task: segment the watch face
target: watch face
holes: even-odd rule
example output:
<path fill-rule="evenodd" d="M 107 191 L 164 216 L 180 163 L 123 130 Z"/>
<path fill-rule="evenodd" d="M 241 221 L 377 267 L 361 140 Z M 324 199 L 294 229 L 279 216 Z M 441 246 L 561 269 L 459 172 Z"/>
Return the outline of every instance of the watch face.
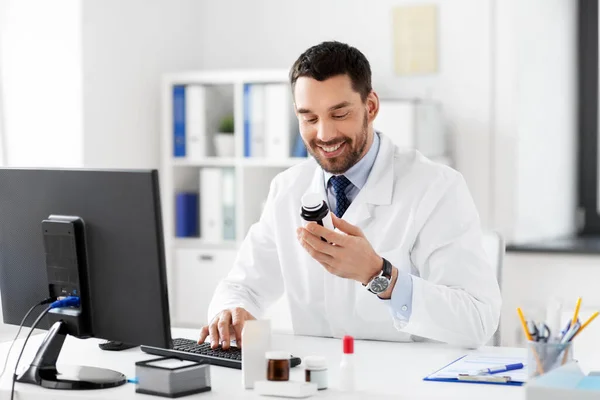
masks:
<path fill-rule="evenodd" d="M 374 293 L 378 294 L 382 293 L 386 291 L 389 285 L 389 282 L 387 278 L 380 276 L 377 277 L 372 280 L 370 287 L 370 288 Z"/>

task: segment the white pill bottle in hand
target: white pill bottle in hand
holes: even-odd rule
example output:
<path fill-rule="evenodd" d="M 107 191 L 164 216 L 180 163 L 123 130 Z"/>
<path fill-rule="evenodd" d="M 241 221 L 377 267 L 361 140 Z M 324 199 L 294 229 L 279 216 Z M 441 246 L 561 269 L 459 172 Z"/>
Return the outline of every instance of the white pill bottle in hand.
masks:
<path fill-rule="evenodd" d="M 302 196 L 301 203 L 302 203 L 300 215 L 306 221 L 304 225 L 305 225 L 309 222 L 314 222 L 332 231 L 335 229 L 332 220 L 330 210 L 325 201 L 319 193 L 308 193 Z M 324 241 L 327 241 L 323 238 L 320 238 Z"/>

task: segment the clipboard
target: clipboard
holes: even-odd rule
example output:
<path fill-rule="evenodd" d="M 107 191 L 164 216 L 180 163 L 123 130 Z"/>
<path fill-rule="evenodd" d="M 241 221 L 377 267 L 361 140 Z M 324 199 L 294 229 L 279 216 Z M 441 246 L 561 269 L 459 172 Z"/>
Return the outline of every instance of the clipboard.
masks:
<path fill-rule="evenodd" d="M 468 383 L 516 386 L 522 386 L 527 380 L 527 374 L 526 357 L 509 357 L 496 354 L 473 353 L 462 356 L 424 378 L 423 381 Z M 526 366 L 522 369 L 513 371 L 509 371 L 495 375 L 490 375 L 494 380 L 498 380 L 498 375 L 510 377 L 509 381 L 493 381 L 492 382 L 477 380 L 458 380 L 458 374 L 470 374 L 480 369 L 492 367 L 498 365 L 503 365 L 516 363 L 520 362 Z"/>

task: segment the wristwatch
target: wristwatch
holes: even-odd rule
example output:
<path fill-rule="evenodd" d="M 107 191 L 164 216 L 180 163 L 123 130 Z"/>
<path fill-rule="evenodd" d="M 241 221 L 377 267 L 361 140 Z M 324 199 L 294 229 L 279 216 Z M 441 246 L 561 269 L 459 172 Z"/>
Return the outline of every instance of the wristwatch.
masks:
<path fill-rule="evenodd" d="M 383 264 L 381 273 L 370 280 L 366 286 L 366 289 L 375 294 L 380 294 L 386 291 L 389 286 L 391 281 L 393 268 L 390 262 L 383 257 Z"/>

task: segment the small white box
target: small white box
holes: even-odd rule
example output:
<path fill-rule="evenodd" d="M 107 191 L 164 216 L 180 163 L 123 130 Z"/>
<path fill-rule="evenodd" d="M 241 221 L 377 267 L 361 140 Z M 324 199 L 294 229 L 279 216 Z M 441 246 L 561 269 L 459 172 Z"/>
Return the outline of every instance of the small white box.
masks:
<path fill-rule="evenodd" d="M 198 393 L 206 392 L 211 390 L 210 368 L 209 364 L 167 357 L 160 358 L 136 362 L 136 374 L 138 381 L 136 388 L 136 393 L 146 394 L 173 398 Z"/>
<path fill-rule="evenodd" d="M 317 386 L 315 383 L 294 381 L 276 382 L 263 380 L 255 382 L 255 392 L 260 395 L 265 396 L 271 396 L 295 398 L 305 398 L 317 394 Z"/>

